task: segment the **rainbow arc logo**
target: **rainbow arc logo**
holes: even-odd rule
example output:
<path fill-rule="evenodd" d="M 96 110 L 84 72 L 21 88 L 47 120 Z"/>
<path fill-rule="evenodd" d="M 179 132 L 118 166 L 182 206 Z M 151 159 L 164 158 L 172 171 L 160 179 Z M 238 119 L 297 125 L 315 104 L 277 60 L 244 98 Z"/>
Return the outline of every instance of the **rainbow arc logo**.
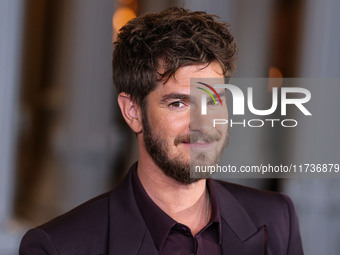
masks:
<path fill-rule="evenodd" d="M 197 82 L 197 83 L 202 85 L 208 88 L 212 91 L 213 91 L 216 96 L 218 99 L 221 105 L 222 105 L 222 102 L 220 97 L 216 90 L 210 85 L 207 84 L 202 82 Z M 216 105 L 217 103 L 214 97 L 210 91 L 206 89 L 200 87 L 196 87 L 196 88 L 204 91 L 205 92 L 211 97 L 215 104 Z"/>

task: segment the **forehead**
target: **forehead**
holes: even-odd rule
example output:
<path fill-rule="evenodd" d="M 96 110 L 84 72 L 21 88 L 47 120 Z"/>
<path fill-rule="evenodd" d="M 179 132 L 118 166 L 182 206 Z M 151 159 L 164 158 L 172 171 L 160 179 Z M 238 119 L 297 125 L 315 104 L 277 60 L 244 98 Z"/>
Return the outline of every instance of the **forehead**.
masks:
<path fill-rule="evenodd" d="M 174 77 L 171 77 L 166 83 L 162 83 L 157 86 L 156 90 L 162 91 L 175 90 L 182 90 L 186 91 L 190 90 L 190 78 L 224 78 L 222 68 L 219 63 L 213 62 L 209 64 L 191 65 L 182 67 L 177 70 Z"/>

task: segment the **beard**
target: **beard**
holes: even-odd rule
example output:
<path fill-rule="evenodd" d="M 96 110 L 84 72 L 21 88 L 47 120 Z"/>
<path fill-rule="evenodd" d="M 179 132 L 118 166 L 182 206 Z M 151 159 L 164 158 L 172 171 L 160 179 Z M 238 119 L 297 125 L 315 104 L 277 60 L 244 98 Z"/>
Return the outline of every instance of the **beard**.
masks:
<path fill-rule="evenodd" d="M 196 154 L 190 152 L 190 160 L 188 161 L 181 155 L 170 157 L 169 152 L 170 147 L 166 139 L 165 139 L 160 135 L 154 133 L 149 123 L 146 111 L 143 109 L 143 116 L 142 120 L 143 124 L 143 138 L 146 149 L 156 165 L 163 171 L 163 173 L 175 180 L 183 184 L 191 184 L 203 179 L 205 179 L 212 176 L 209 172 L 201 172 L 199 173 L 195 172 L 195 165 L 205 166 L 212 165 L 219 163 L 222 153 L 228 142 L 228 134 L 226 135 L 222 146 L 217 153 L 209 154 L 209 152 L 203 152 Z M 218 133 L 211 135 L 204 134 L 200 131 L 191 132 L 191 133 L 177 136 L 174 140 L 174 145 L 177 146 L 181 143 L 194 143 L 198 141 L 202 141 L 209 143 L 222 139 L 222 135 Z"/>

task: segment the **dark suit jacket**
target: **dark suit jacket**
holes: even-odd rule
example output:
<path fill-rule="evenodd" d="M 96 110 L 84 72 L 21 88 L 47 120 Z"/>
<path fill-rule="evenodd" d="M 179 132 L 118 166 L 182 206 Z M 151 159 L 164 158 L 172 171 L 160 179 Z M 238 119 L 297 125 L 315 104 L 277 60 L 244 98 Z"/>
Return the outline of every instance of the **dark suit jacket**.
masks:
<path fill-rule="evenodd" d="M 140 213 L 134 197 L 132 185 L 131 170 L 124 181 L 115 189 L 94 199 L 51 221 L 26 233 L 22 240 L 19 253 L 23 255 L 40 255 L 44 254 L 57 255 L 97 255 L 101 254 L 116 255 L 157 255 L 157 251 L 150 234 Z M 220 181 L 212 180 L 217 194 L 221 213 L 222 229 L 222 255 L 260 255 L 264 254 L 279 255 L 299 255 L 303 254 L 297 219 L 292 202 L 287 196 L 277 193 L 260 191 L 237 185 Z M 174 255 L 182 253 L 174 251 Z"/>

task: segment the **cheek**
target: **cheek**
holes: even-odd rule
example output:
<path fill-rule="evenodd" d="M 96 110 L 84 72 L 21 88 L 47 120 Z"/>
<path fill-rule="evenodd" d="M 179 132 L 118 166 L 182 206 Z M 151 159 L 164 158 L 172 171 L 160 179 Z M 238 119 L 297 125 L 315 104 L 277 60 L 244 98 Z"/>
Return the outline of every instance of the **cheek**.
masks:
<path fill-rule="evenodd" d="M 161 120 L 159 124 L 163 126 L 163 128 L 168 132 L 164 133 L 167 134 L 173 137 L 175 137 L 189 130 L 190 118 L 190 116 L 186 114 L 178 113 L 176 114 L 168 114 L 165 119 Z"/>
<path fill-rule="evenodd" d="M 211 112 L 211 115 L 215 118 L 228 119 L 228 110 L 225 106 L 221 106 L 223 107 L 220 107 Z"/>
<path fill-rule="evenodd" d="M 218 127 L 217 130 L 221 135 L 222 133 L 223 138 L 224 137 L 227 135 L 228 131 L 228 125 L 220 125 L 219 129 Z"/>
<path fill-rule="evenodd" d="M 212 111 L 208 112 L 208 113 L 204 118 L 200 118 L 205 121 L 204 122 L 212 128 L 217 129 L 219 132 L 221 128 L 219 127 L 222 125 L 216 125 L 216 127 L 212 127 L 214 126 L 214 120 L 218 119 L 219 120 L 228 120 L 228 112 L 226 108 L 224 109 L 219 109 Z"/>
<path fill-rule="evenodd" d="M 214 114 L 212 114 L 211 119 L 211 123 L 215 122 L 214 121 L 214 119 L 228 120 L 228 112 L 227 108 L 225 108 L 218 111 Z M 225 136 L 228 132 L 228 124 L 223 124 L 219 125 L 215 125 L 217 126 L 215 127 L 218 132 Z"/>

